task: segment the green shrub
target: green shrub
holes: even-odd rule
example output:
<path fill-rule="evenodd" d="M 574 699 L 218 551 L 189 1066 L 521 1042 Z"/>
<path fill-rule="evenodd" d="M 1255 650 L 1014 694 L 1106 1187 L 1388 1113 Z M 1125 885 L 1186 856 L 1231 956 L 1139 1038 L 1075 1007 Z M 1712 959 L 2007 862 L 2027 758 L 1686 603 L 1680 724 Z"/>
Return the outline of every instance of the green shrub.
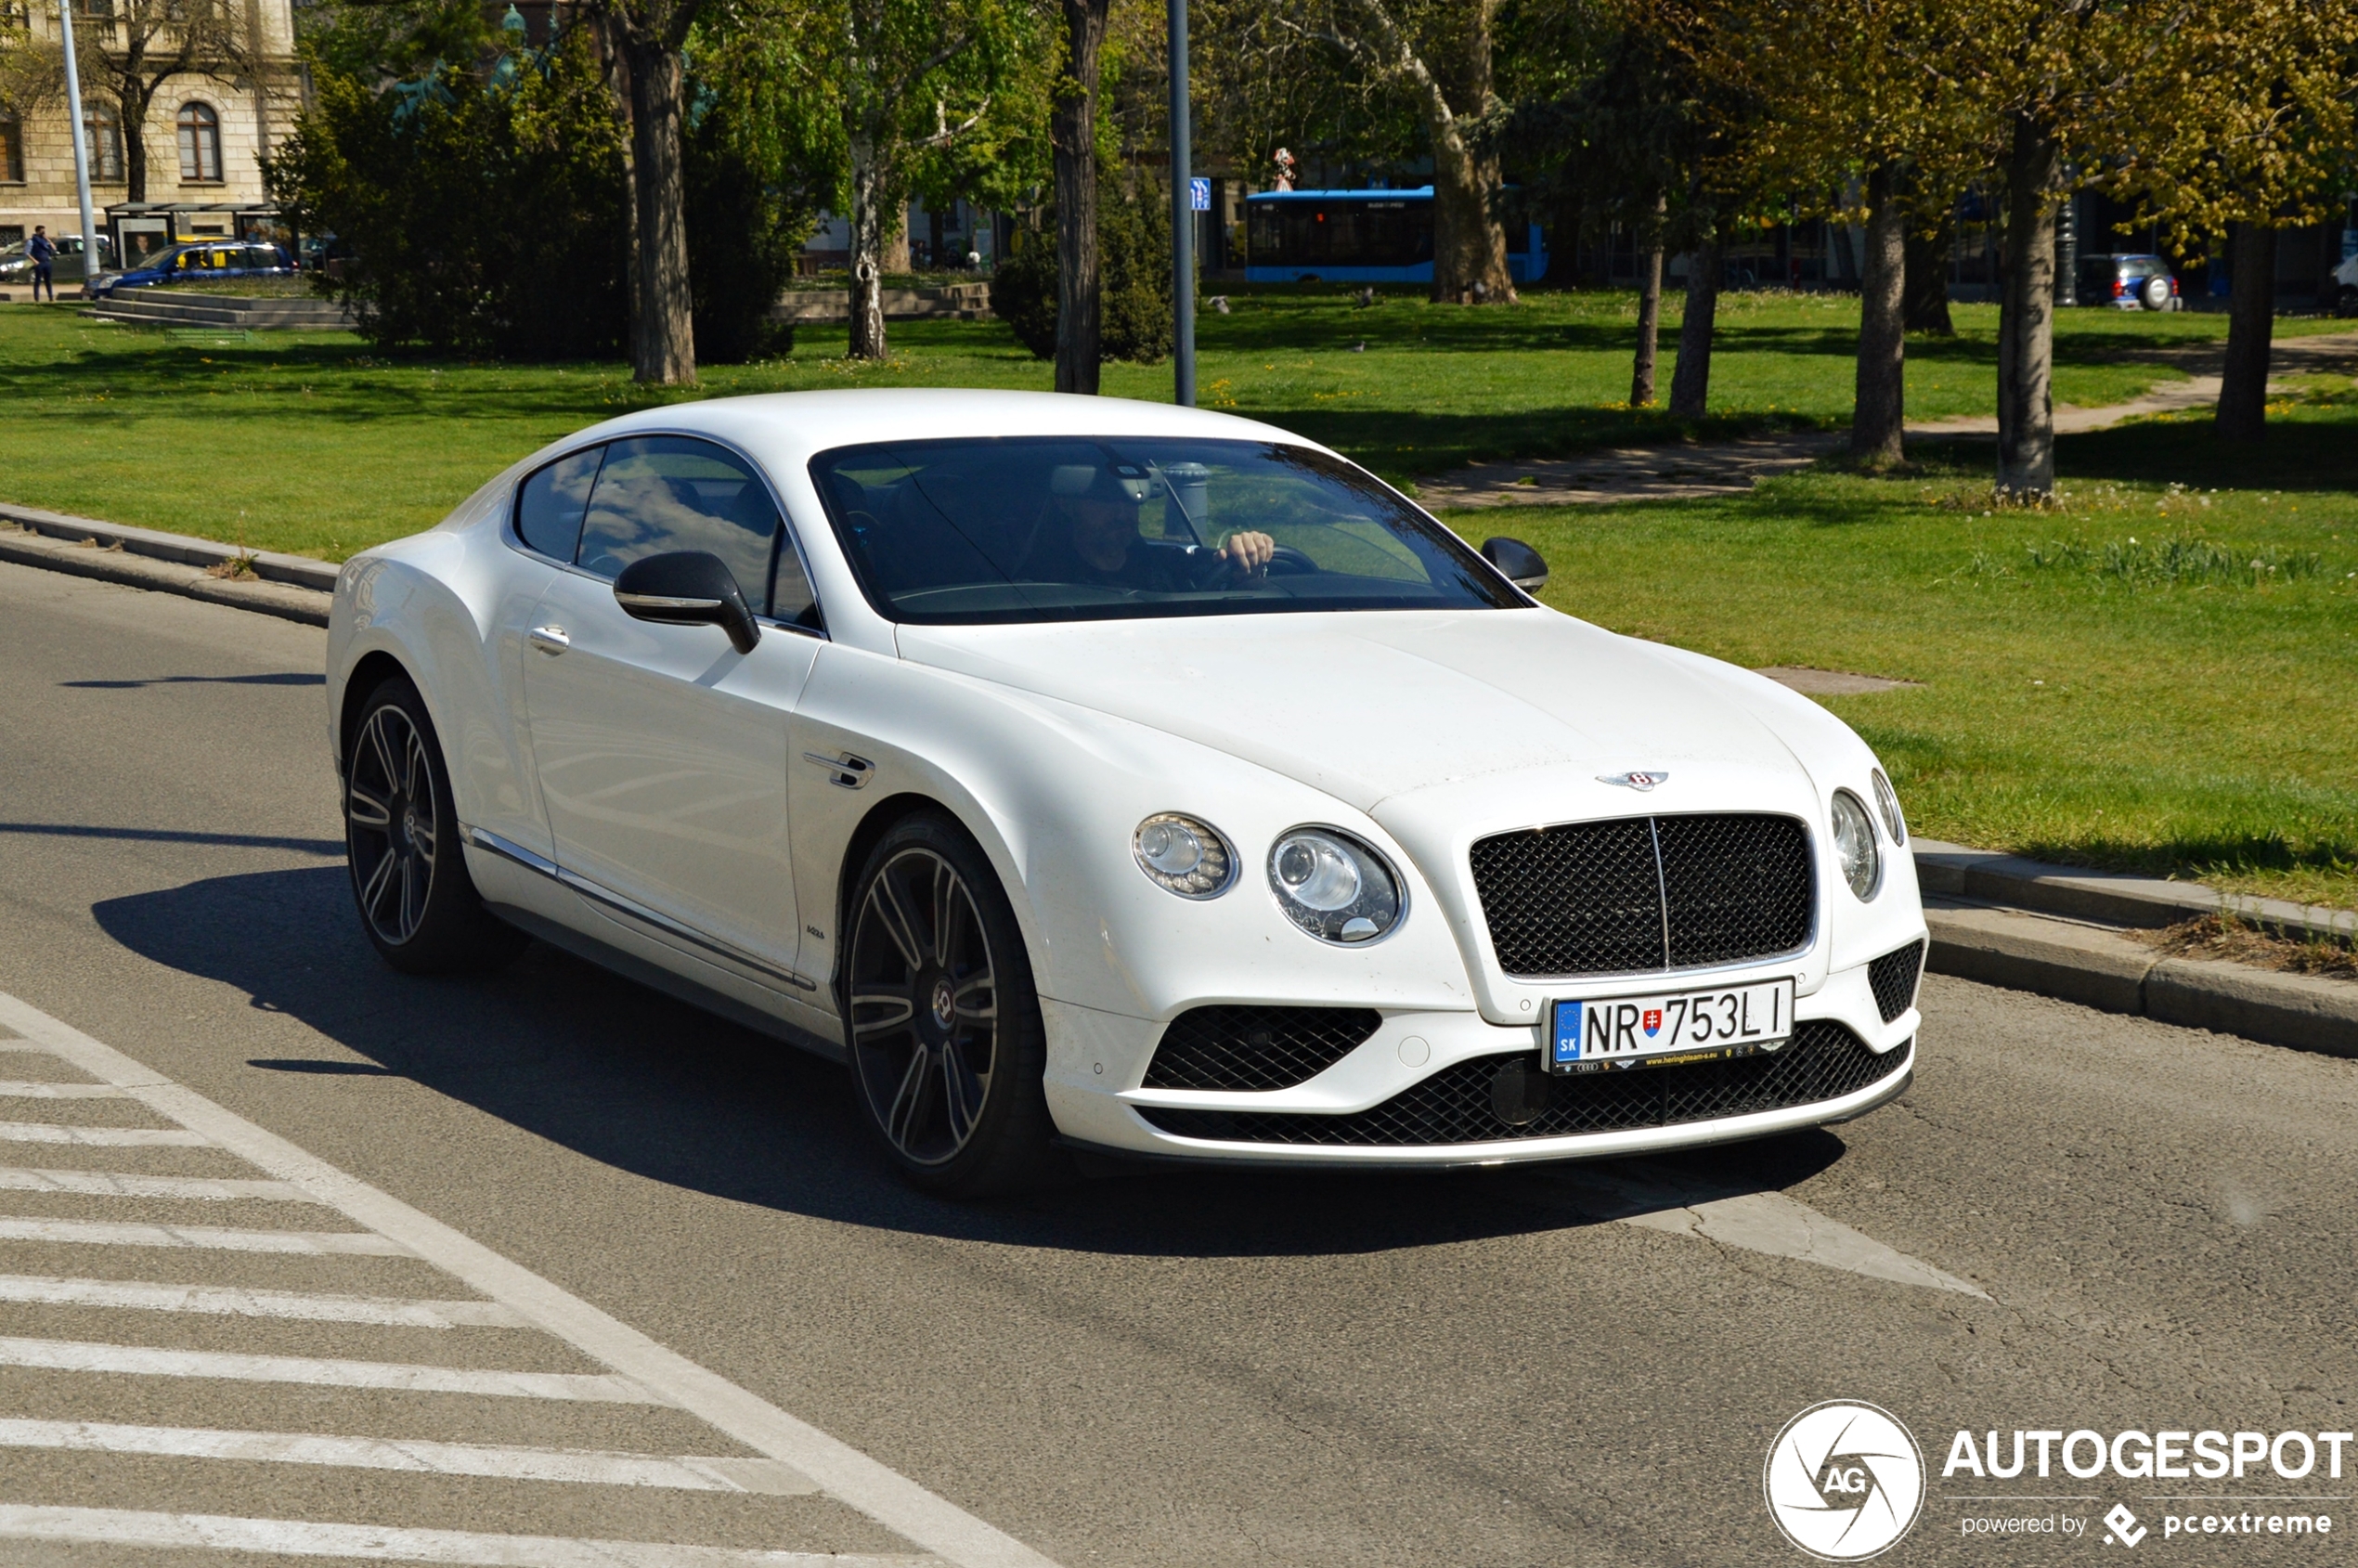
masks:
<path fill-rule="evenodd" d="M 684 175 L 694 350 L 699 364 L 740 364 L 789 351 L 794 342 L 794 325 L 771 319 L 770 310 L 794 274 L 796 253 L 811 225 L 810 209 L 766 177 L 735 132 L 732 114 L 718 109 L 700 114 L 684 140 Z"/>
<path fill-rule="evenodd" d="M 1106 168 L 1100 175 L 1098 227 L 1101 290 L 1101 355 L 1106 359 L 1154 364 L 1170 355 L 1173 342 L 1169 218 L 1154 183 Z M 991 286 L 992 312 L 1008 324 L 1017 340 L 1038 358 L 1053 359 L 1056 349 L 1058 282 L 1053 214 L 1041 229 L 1020 229 L 1014 253 L 1000 260 Z"/>

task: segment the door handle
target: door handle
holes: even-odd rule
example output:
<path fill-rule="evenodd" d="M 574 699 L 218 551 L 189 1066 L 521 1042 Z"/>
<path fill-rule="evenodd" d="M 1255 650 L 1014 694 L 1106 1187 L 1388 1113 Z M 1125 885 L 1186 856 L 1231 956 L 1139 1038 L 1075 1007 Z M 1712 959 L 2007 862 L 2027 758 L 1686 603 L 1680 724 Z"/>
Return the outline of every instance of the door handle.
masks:
<path fill-rule="evenodd" d="M 528 634 L 528 641 L 541 653 L 553 656 L 564 653 L 570 646 L 569 635 L 563 628 L 552 625 L 532 628 Z"/>

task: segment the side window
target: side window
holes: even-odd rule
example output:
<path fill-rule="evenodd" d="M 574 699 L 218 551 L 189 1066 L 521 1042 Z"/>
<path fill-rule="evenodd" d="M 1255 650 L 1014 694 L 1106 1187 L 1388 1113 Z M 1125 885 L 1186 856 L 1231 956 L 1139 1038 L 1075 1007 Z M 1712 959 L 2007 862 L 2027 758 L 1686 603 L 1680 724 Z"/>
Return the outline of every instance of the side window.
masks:
<path fill-rule="evenodd" d="M 586 570 L 610 579 L 629 564 L 646 556 L 676 551 L 701 551 L 717 556 L 725 564 L 755 613 L 766 613 L 773 556 L 781 522 L 764 483 L 745 463 L 717 445 L 686 437 L 654 436 L 612 442 L 590 498 L 576 563 Z"/>
<path fill-rule="evenodd" d="M 782 539 L 778 548 L 774 579 L 770 597 L 771 617 L 794 625 L 819 630 L 822 626 L 814 593 L 798 555 L 790 541 Z"/>
<path fill-rule="evenodd" d="M 605 448 L 594 447 L 571 455 L 536 472 L 520 487 L 514 522 L 518 537 L 532 550 L 563 563 L 574 560 L 590 492 Z"/>

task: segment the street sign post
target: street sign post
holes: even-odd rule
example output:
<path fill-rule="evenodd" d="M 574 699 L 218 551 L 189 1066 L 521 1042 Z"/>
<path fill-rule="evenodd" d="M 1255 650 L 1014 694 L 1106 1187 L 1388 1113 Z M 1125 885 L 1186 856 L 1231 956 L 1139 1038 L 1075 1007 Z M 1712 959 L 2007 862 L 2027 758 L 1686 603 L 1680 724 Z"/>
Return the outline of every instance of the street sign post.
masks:
<path fill-rule="evenodd" d="M 1187 0 L 1168 0 L 1173 280 L 1173 286 L 1174 402 L 1191 408 L 1196 402 L 1194 325 L 1194 237 L 1195 187 L 1205 187 L 1204 205 L 1208 207 L 1208 183 L 1192 180 L 1187 41 Z"/>

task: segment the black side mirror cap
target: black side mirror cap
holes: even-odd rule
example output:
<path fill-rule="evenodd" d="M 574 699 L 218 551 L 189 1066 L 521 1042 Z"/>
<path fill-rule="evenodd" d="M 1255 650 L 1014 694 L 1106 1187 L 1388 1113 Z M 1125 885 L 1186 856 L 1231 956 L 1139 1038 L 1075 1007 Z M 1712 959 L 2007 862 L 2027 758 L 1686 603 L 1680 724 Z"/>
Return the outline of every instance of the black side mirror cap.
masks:
<path fill-rule="evenodd" d="M 626 566 L 615 581 L 614 593 L 620 607 L 633 618 L 653 623 L 674 625 L 714 625 L 722 628 L 738 654 L 749 653 L 759 641 L 760 629 L 730 570 L 719 557 L 703 551 L 676 551 L 647 556 Z"/>
<path fill-rule="evenodd" d="M 1485 540 L 1481 547 L 1481 553 L 1492 565 L 1519 588 L 1535 594 L 1548 581 L 1548 568 L 1541 555 L 1528 544 L 1511 538 L 1495 537 Z"/>

